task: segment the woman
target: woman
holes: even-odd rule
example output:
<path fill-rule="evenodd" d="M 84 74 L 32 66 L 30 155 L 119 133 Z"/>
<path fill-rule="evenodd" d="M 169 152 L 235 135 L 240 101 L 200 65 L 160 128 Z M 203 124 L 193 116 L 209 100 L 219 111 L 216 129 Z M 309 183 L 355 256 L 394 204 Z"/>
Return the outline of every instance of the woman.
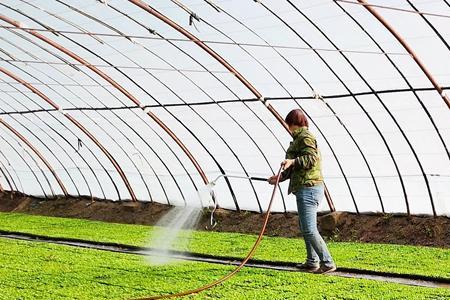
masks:
<path fill-rule="evenodd" d="M 308 122 L 303 112 L 299 109 L 294 109 L 287 115 L 285 120 L 293 137 L 293 139 L 286 153 L 286 158 L 281 164 L 284 170 L 281 175 L 280 182 L 290 178 L 288 193 L 292 193 L 296 195 L 300 229 L 303 235 L 307 252 L 307 258 L 305 263 L 296 266 L 303 271 L 318 273 L 328 273 L 336 270 L 336 266 L 323 239 L 317 229 L 317 214 L 318 206 L 324 194 L 324 190 L 323 179 L 321 171 L 321 159 L 319 150 L 315 138 L 308 129 Z M 268 182 L 274 186 L 277 176 L 275 175 L 268 178 Z"/>

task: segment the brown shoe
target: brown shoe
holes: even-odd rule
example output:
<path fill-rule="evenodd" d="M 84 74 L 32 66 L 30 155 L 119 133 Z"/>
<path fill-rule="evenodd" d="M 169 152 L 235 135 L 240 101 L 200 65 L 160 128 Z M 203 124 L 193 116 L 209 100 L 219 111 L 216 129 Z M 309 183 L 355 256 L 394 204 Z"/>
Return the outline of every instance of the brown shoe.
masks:
<path fill-rule="evenodd" d="M 304 263 L 299 263 L 301 264 L 297 264 L 296 267 L 297 268 L 301 271 L 304 272 L 309 272 L 313 273 L 317 272 L 320 268 L 319 265 L 311 265 Z"/>
<path fill-rule="evenodd" d="M 335 265 L 331 266 L 327 266 L 323 265 L 321 267 L 317 269 L 318 270 L 313 273 L 320 274 L 325 274 L 336 271 L 337 267 Z"/>

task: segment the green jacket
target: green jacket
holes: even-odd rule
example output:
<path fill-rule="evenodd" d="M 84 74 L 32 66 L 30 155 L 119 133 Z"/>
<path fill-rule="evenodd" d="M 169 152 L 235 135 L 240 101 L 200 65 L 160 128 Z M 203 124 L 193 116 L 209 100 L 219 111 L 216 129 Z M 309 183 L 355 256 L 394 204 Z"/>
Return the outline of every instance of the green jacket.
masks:
<path fill-rule="evenodd" d="M 321 170 L 321 158 L 315 137 L 310 132 L 307 127 L 302 127 L 297 129 L 293 133 L 293 140 L 287 150 L 285 158 L 288 159 L 295 159 L 295 163 L 288 169 L 282 172 L 280 182 L 290 178 L 288 193 L 296 193 L 302 186 L 313 186 L 323 182 L 323 178 Z"/>

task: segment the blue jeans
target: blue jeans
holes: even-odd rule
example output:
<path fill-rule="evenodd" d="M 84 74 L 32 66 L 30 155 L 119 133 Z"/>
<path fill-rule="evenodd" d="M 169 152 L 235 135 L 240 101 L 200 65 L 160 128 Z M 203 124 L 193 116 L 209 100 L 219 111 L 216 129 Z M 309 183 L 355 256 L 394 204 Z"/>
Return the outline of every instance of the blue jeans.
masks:
<path fill-rule="evenodd" d="M 319 204 L 324 194 L 324 188 L 323 184 L 310 187 L 303 187 L 297 192 L 294 194 L 296 195 L 300 229 L 303 235 L 307 252 L 307 257 L 306 264 L 311 265 L 319 265 L 319 263 L 327 267 L 335 265 L 326 245 L 317 228 L 317 212 Z"/>

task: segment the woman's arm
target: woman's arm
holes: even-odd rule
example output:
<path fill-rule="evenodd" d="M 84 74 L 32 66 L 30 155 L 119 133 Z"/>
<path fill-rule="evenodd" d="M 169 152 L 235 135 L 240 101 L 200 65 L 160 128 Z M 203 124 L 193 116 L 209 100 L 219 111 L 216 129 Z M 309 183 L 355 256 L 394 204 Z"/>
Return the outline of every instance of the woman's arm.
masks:
<path fill-rule="evenodd" d="M 292 169 L 291 168 L 287 168 L 280 174 L 280 178 L 279 182 L 282 182 L 290 178 L 291 173 Z M 276 179 L 277 177 L 278 176 L 274 175 L 270 177 L 266 180 L 272 185 L 276 183 Z"/>
<path fill-rule="evenodd" d="M 295 158 L 293 162 L 294 167 L 299 167 L 306 170 L 311 169 L 316 163 L 319 159 L 319 156 L 317 148 L 317 144 L 315 139 L 310 137 L 305 137 L 303 140 L 304 147 L 300 150 L 301 155 Z"/>

